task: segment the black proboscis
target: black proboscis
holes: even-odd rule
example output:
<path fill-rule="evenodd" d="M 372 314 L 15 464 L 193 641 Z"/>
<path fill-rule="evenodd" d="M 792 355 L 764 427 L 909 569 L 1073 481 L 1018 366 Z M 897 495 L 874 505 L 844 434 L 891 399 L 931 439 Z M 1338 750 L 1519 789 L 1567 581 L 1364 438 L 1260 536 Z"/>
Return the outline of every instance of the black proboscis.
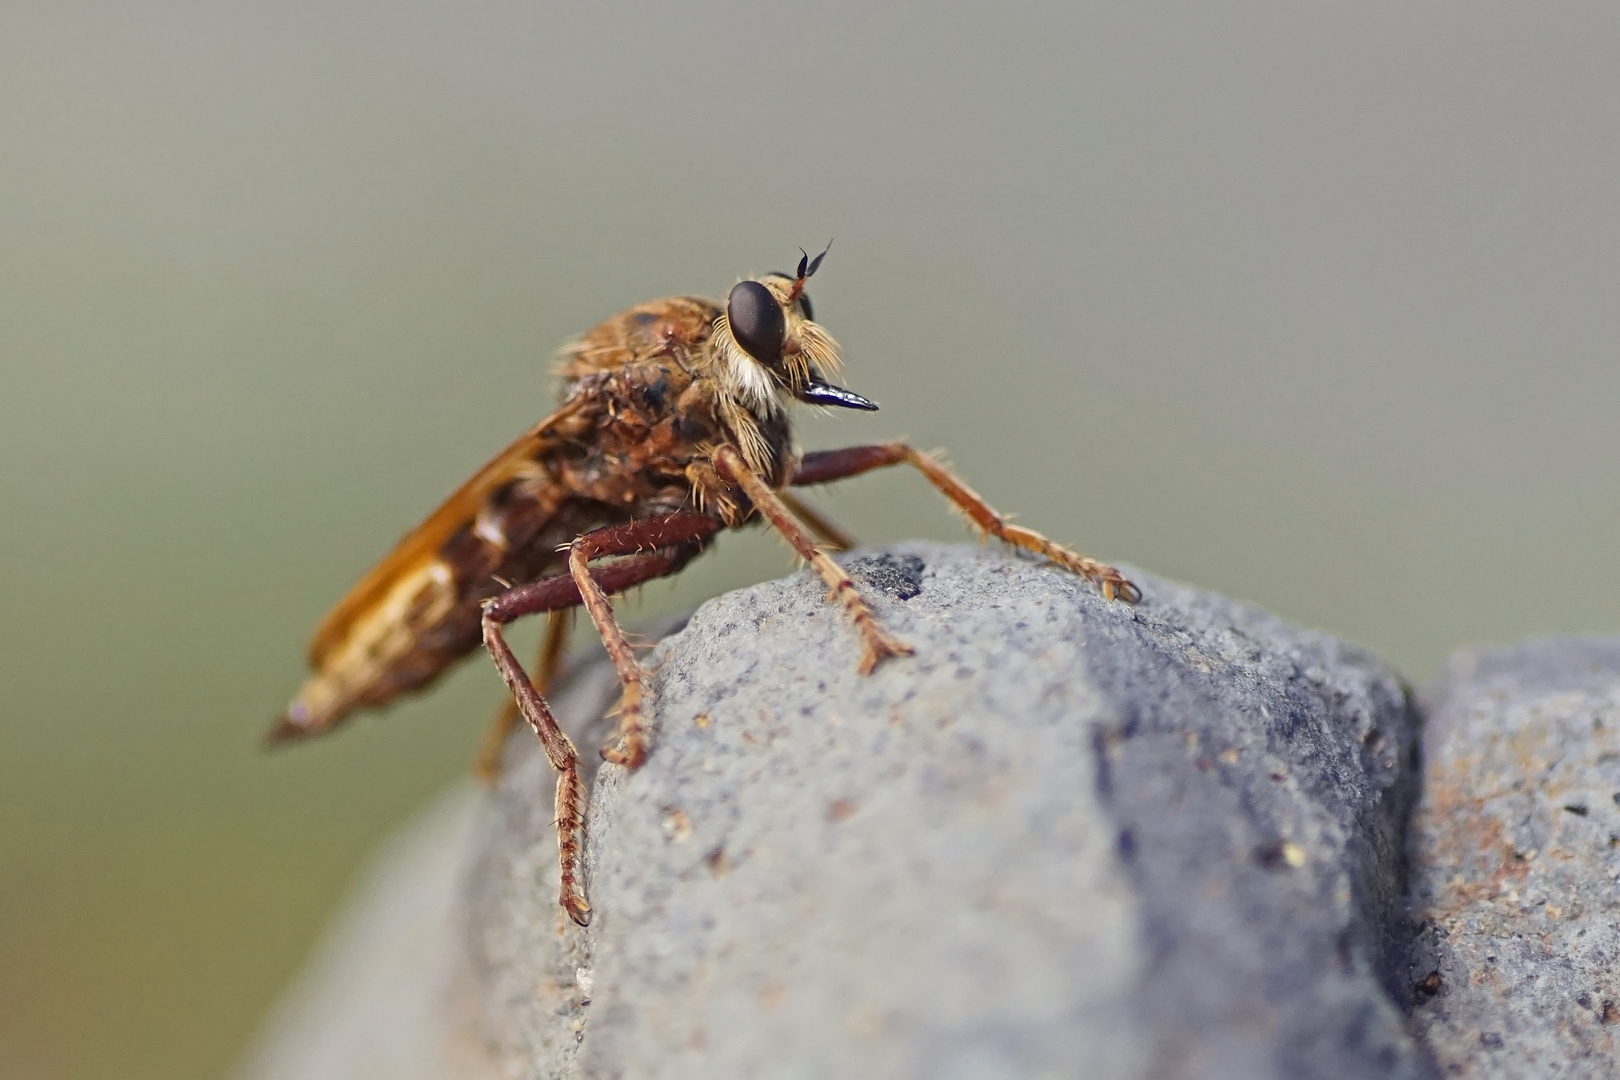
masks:
<path fill-rule="evenodd" d="M 809 404 L 855 409 L 866 411 L 878 411 L 877 404 L 851 391 L 823 381 L 818 381 L 810 384 L 801 394 L 801 400 Z"/>

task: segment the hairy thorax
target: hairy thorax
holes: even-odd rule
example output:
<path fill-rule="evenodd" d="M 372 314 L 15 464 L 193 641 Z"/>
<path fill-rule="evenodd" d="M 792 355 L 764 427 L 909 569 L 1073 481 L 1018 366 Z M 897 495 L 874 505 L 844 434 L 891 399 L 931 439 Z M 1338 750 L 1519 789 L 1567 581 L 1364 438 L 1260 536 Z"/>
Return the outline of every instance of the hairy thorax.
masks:
<path fill-rule="evenodd" d="M 721 306 L 700 297 L 672 297 L 636 306 L 599 325 L 577 343 L 565 349 L 559 364 L 564 404 L 590 399 L 602 407 L 581 410 L 580 418 L 571 422 L 583 439 L 596 438 L 586 473 L 570 475 L 596 483 L 612 484 L 613 465 L 632 465 L 656 477 L 685 476 L 698 504 L 718 506 L 731 524 L 732 508 L 744 502 L 734 487 L 719 480 L 705 464 L 714 447 L 724 441 L 741 447 L 755 470 L 776 486 L 785 485 L 798 455 L 787 411 L 771 378 L 751 363 L 739 371 L 734 359 L 717 355 L 711 344 Z M 643 498 L 631 485 L 613 494 L 628 504 Z M 593 430 L 586 423 L 606 424 Z"/>

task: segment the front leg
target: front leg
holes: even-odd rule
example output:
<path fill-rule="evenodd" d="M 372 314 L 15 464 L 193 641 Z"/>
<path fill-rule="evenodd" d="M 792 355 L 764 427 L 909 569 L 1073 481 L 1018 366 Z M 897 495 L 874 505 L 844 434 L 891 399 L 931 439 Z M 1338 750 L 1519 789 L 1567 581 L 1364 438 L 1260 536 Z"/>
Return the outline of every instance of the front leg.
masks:
<path fill-rule="evenodd" d="M 1141 591 L 1114 568 L 1076 552 L 1030 529 L 1012 524 L 940 462 L 901 441 L 805 454 L 791 482 L 797 486 L 822 483 L 857 475 L 871 470 L 902 464 L 914 466 L 983 532 L 1039 555 L 1095 583 L 1106 598 L 1135 603 L 1141 599 Z"/>
<path fill-rule="evenodd" d="M 721 474 L 741 487 L 755 507 L 788 542 L 799 556 L 811 564 L 829 588 L 829 598 L 838 600 L 862 637 L 863 651 L 859 671 L 869 675 L 883 659 L 912 654 L 913 648 L 884 630 L 844 569 L 820 550 L 772 489 L 749 468 L 738 451 L 729 445 L 723 445 L 715 451 L 714 462 Z"/>

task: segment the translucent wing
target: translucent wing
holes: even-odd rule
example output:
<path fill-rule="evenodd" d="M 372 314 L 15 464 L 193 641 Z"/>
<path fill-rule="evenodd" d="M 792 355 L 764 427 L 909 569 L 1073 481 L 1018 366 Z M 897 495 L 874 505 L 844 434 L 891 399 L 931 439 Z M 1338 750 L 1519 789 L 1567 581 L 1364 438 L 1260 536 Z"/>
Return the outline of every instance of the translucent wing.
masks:
<path fill-rule="evenodd" d="M 548 454 L 568 441 L 578 418 L 576 405 L 567 404 L 506 447 L 476 472 L 357 582 L 320 622 L 307 648 L 312 674 L 269 736 L 274 741 L 317 733 L 331 727 L 356 708 L 385 704 L 400 693 L 425 685 L 477 644 L 477 594 L 468 591 L 473 578 L 484 577 L 507 556 L 506 543 L 519 516 L 526 537 L 544 536 L 547 517 L 558 502 L 545 462 Z M 501 506 L 497 501 L 520 484 L 524 499 Z"/>

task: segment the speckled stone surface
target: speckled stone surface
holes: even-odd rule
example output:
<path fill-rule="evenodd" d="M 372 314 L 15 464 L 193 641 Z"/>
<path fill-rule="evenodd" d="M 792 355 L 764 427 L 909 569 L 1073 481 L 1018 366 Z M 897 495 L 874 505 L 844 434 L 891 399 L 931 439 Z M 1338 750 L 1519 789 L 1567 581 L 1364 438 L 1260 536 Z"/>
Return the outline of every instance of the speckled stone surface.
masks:
<path fill-rule="evenodd" d="M 586 867 L 595 921 L 581 931 L 557 909 L 551 771 L 526 740 L 510 744 L 512 766 L 478 829 L 466 904 L 475 1035 L 508 1077 L 1260 1078 L 1424 1076 L 1395 1000 L 1407 985 L 1400 825 L 1414 795 L 1415 717 L 1399 680 L 1370 656 L 1231 601 L 1133 572 L 1145 595 L 1138 607 L 1103 601 L 1090 587 L 1051 567 L 993 549 L 912 545 L 846 558 L 883 620 L 918 651 L 860 678 L 855 637 L 807 572 L 712 600 L 650 657 L 655 743 L 639 773 L 603 766 L 591 800 Z"/>
<path fill-rule="evenodd" d="M 1418 988 L 1416 1019 L 1445 1075 L 1479 1078 L 1611 1078 L 1620 1075 L 1620 729 L 1620 640 L 1561 639 L 1458 655 L 1443 682 L 1429 697 L 1429 723 L 1425 738 L 1426 792 L 1412 832 L 1415 915 L 1422 922 L 1410 981 Z"/>

